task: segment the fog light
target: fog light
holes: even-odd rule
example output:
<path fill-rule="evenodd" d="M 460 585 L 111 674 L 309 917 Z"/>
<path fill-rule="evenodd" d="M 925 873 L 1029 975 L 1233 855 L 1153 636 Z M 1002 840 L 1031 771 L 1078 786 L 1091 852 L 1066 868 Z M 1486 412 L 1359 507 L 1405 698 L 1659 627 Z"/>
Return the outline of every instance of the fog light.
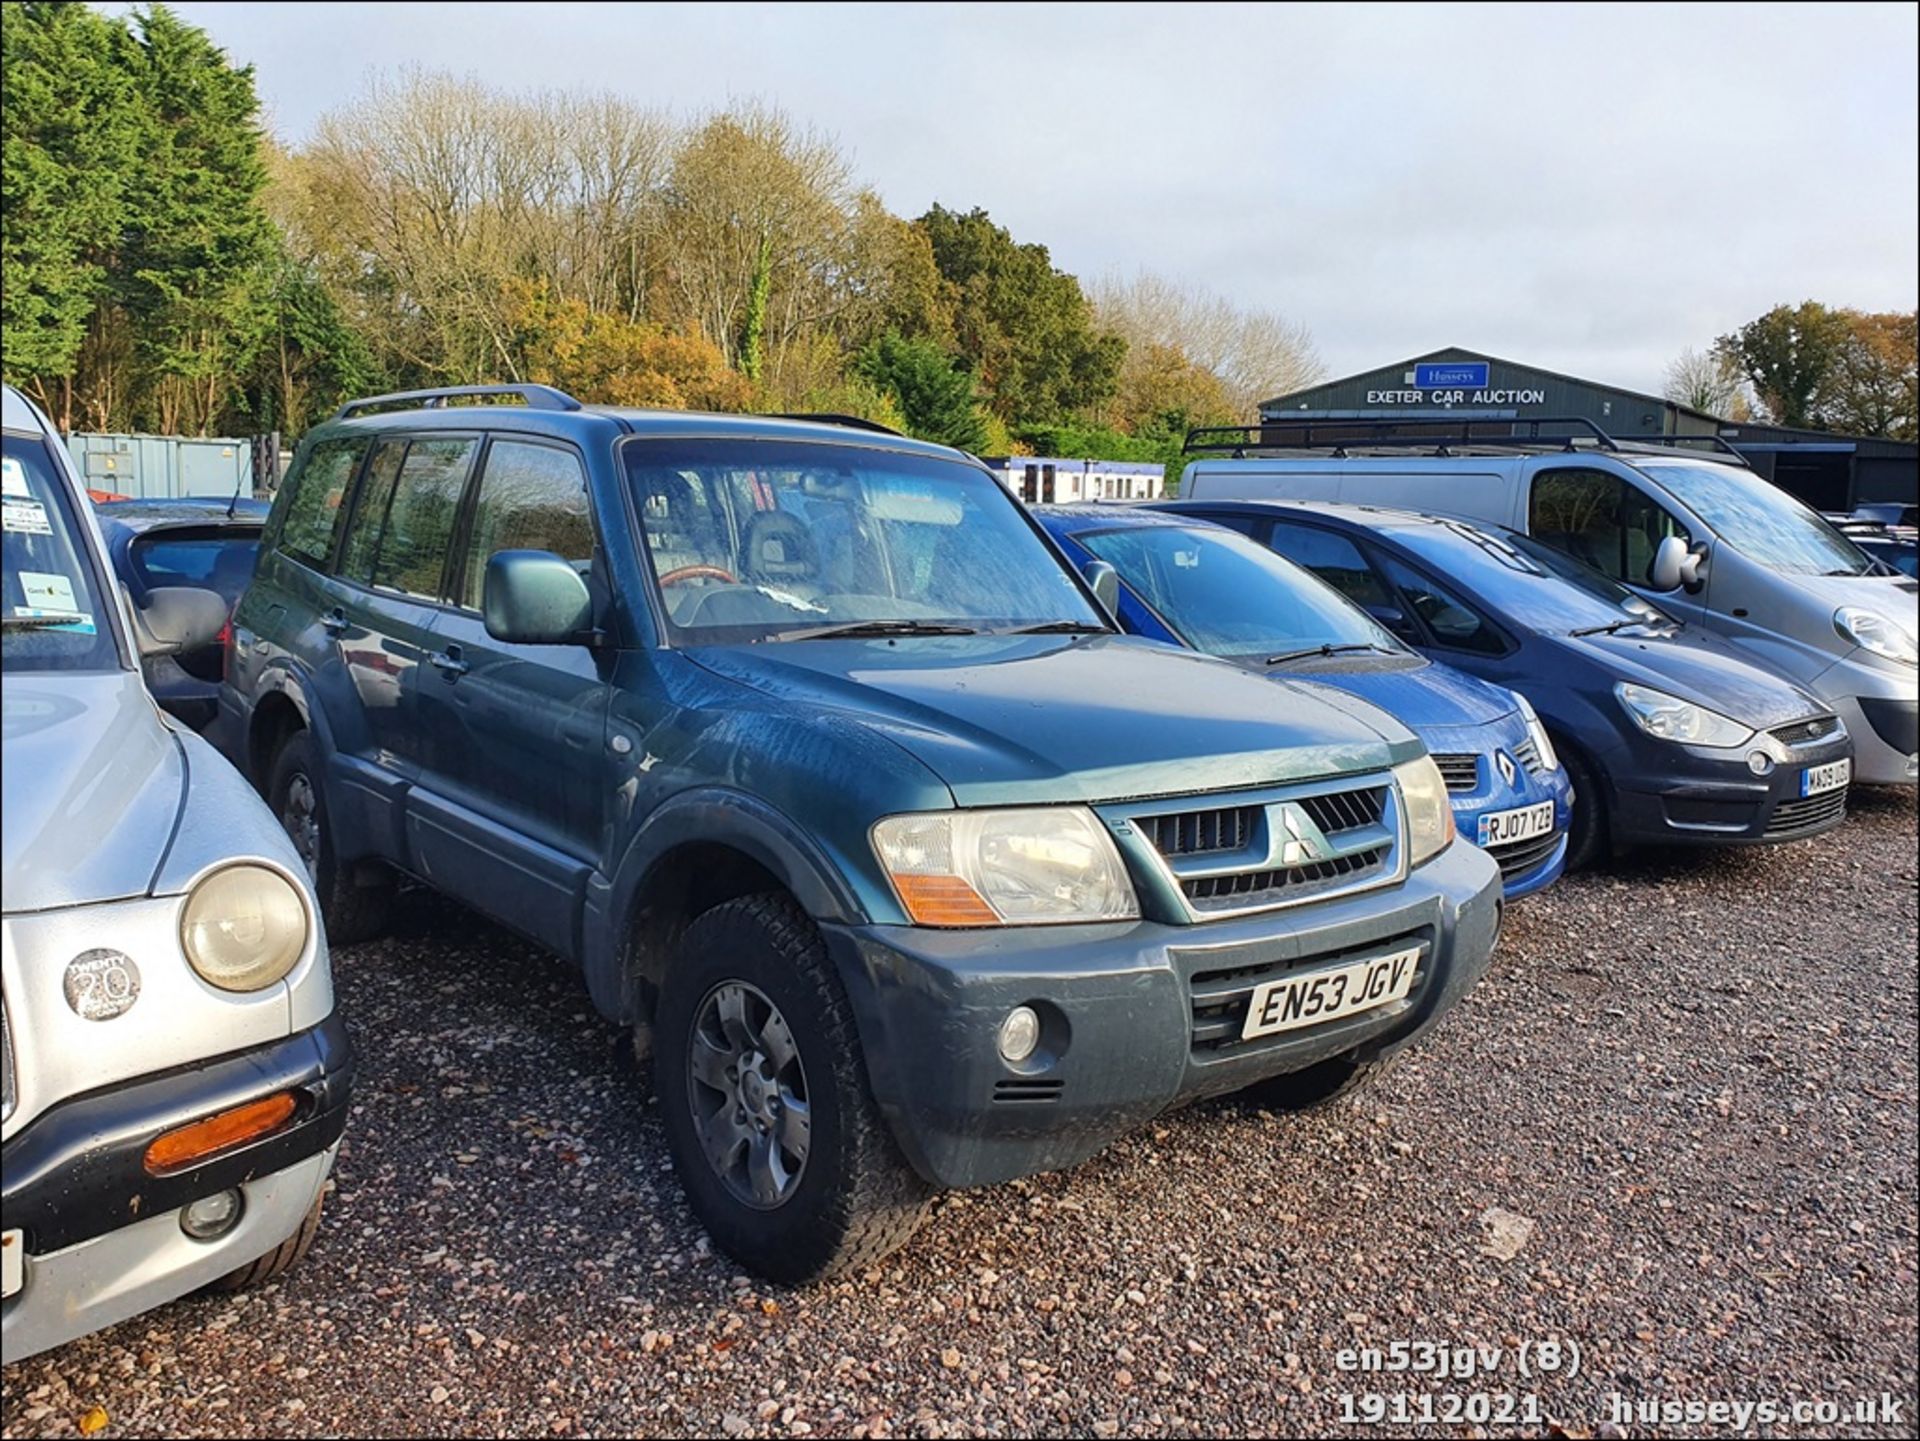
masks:
<path fill-rule="evenodd" d="M 1747 757 L 1747 763 L 1751 772 L 1758 776 L 1764 776 L 1770 773 L 1774 767 L 1773 758 L 1764 751 L 1755 750 Z"/>
<path fill-rule="evenodd" d="M 1022 1005 L 1010 1011 L 999 1029 L 998 1042 L 999 1052 L 1006 1061 L 1017 1064 L 1029 1058 L 1037 1047 L 1040 1037 L 1040 1018 L 1032 1008 Z"/>
<path fill-rule="evenodd" d="M 180 1212 L 180 1225 L 184 1233 L 194 1239 L 204 1241 L 216 1239 L 230 1232 L 240 1219 L 243 1209 L 243 1196 L 236 1187 L 192 1202 Z"/>

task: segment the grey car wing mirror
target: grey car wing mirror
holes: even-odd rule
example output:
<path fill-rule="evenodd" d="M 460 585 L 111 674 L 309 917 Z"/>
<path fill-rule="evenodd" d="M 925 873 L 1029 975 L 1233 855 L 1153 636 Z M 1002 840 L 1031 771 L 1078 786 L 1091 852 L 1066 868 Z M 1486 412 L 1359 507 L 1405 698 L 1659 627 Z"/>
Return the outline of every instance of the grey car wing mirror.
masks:
<path fill-rule="evenodd" d="M 1082 575 L 1097 599 L 1110 616 L 1117 615 L 1119 600 L 1120 580 L 1117 570 L 1109 563 L 1098 559 L 1088 561 L 1082 568 Z"/>
<path fill-rule="evenodd" d="M 1667 536 L 1660 541 L 1649 567 L 1648 582 L 1655 591 L 1666 592 L 1678 589 L 1689 580 L 1689 561 L 1697 562 L 1685 540 L 1678 536 Z"/>
<path fill-rule="evenodd" d="M 226 600 L 217 592 L 193 586 L 167 586 L 148 591 L 145 605 L 132 608 L 139 652 L 143 659 L 175 655 L 195 650 L 216 643 L 230 616 Z"/>
<path fill-rule="evenodd" d="M 483 580 L 482 607 L 487 635 L 502 642 L 528 644 L 561 644 L 585 642 L 592 635 L 593 605 L 586 583 L 574 566 L 551 551 L 507 550 L 494 553 L 487 562 Z"/>

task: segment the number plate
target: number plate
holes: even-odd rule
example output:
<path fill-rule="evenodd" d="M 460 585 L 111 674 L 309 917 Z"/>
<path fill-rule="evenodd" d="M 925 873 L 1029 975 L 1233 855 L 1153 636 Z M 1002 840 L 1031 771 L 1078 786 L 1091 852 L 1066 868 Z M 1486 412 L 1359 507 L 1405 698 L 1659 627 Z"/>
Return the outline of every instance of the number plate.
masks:
<path fill-rule="evenodd" d="M 14 1229 L 0 1234 L 0 1296 L 9 1297 L 22 1289 L 24 1281 L 24 1247 L 22 1230 Z"/>
<path fill-rule="evenodd" d="M 1345 966 L 1311 972 L 1263 984 L 1254 989 L 1242 1034 L 1243 1040 L 1286 1030 L 1333 1021 L 1404 998 L 1412 987 L 1423 947 L 1416 947 Z"/>
<path fill-rule="evenodd" d="M 1801 775 L 1800 797 L 1809 797 L 1845 787 L 1850 783 L 1852 762 L 1849 757 L 1808 768 Z"/>
<path fill-rule="evenodd" d="M 1551 833 L 1554 828 L 1554 802 L 1546 801 L 1528 807 L 1483 815 L 1478 820 L 1478 844 L 1483 848 L 1526 840 Z"/>

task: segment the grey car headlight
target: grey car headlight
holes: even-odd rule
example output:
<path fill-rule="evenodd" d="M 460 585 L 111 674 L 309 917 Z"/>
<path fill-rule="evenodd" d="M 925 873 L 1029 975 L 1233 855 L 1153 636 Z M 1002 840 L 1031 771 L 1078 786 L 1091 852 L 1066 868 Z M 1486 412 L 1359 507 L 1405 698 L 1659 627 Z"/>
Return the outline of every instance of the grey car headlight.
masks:
<path fill-rule="evenodd" d="M 278 872 L 264 866 L 241 864 L 222 868 L 205 877 L 191 892 L 181 915 L 181 941 L 184 954 L 195 971 L 212 986 L 235 992 L 255 991 L 280 981 L 291 971 L 306 947 L 311 923 L 306 906 L 296 886 Z"/>
<path fill-rule="evenodd" d="M 1616 695 L 1627 712 L 1644 732 L 1659 739 L 1714 749 L 1736 748 L 1745 744 L 1755 736 L 1753 729 L 1702 706 L 1651 688 L 1622 682 L 1615 687 Z"/>
<path fill-rule="evenodd" d="M 1399 786 L 1406 817 L 1410 866 L 1417 866 L 1441 853 L 1451 842 L 1455 833 L 1455 825 L 1444 779 L 1430 755 L 1422 755 L 1418 759 L 1395 766 L 1393 772 Z"/>
<path fill-rule="evenodd" d="M 960 927 L 1081 922 L 1134 919 L 1139 915 L 1136 896 L 1112 837 L 1095 815 L 1084 807 L 1048 807 L 898 815 L 881 820 L 871 830 L 874 849 L 907 915 L 918 925 Z"/>
<path fill-rule="evenodd" d="M 1859 607 L 1848 606 L 1837 609 L 1833 618 L 1836 630 L 1843 638 L 1875 655 L 1911 666 L 1920 664 L 1920 653 L 1913 636 L 1893 621 L 1877 612 Z"/>
<path fill-rule="evenodd" d="M 1544 769 L 1550 771 L 1557 769 L 1559 765 L 1557 754 L 1542 722 L 1525 696 L 1514 691 L 1514 696 L 1524 720 L 1530 737 Z"/>

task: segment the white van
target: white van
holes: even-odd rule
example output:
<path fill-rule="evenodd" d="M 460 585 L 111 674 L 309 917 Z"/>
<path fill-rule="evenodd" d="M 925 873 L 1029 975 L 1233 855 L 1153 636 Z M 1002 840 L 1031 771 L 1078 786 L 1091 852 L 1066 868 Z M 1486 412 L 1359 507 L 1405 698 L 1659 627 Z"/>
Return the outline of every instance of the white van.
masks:
<path fill-rule="evenodd" d="M 1474 426 L 1353 424 L 1345 441 L 1328 421 L 1293 435 L 1293 422 L 1257 426 L 1224 443 L 1190 439 L 1188 451 L 1221 450 L 1228 454 L 1193 459 L 1183 471 L 1182 498 L 1321 500 L 1446 514 L 1509 527 L 1562 550 L 1656 600 L 1662 608 L 1727 639 L 1748 658 L 1814 691 L 1844 718 L 1858 745 L 1857 780 L 1912 785 L 1920 772 L 1920 651 L 1916 650 L 1920 585 L 1881 566 L 1812 510 L 1755 474 L 1732 451 L 1689 452 L 1677 446 L 1615 441 L 1595 428 L 1545 439 L 1459 439 Z"/>

